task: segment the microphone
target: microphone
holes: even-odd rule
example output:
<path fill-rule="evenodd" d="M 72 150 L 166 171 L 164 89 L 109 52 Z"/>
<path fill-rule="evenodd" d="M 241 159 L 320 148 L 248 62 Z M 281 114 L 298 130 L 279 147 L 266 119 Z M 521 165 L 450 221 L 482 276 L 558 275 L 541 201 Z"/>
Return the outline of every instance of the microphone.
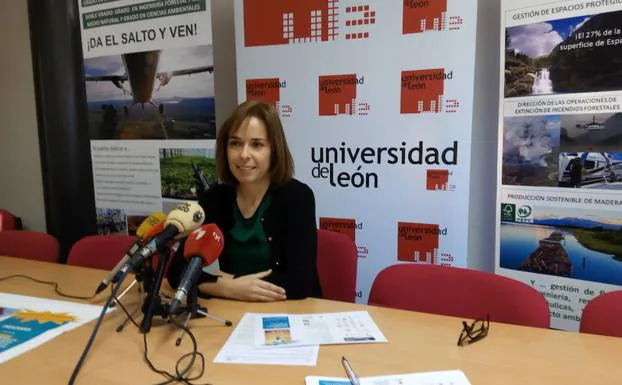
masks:
<path fill-rule="evenodd" d="M 121 269 L 130 259 L 132 255 L 138 251 L 146 234 L 155 226 L 163 222 L 166 218 L 164 212 L 154 212 L 147 217 L 139 226 L 135 233 L 139 239 L 131 246 L 122 258 L 99 284 L 95 291 L 95 295 L 100 293 L 111 283 L 116 283 L 118 278 L 118 274 Z"/>
<path fill-rule="evenodd" d="M 170 305 L 169 314 L 176 314 L 179 310 L 180 305 L 186 298 L 191 290 L 195 288 L 203 267 L 214 263 L 220 255 L 224 246 L 224 236 L 216 224 L 209 224 L 202 226 L 191 233 L 186 240 L 184 248 L 184 257 L 188 262 L 183 274 L 174 298 Z"/>
<path fill-rule="evenodd" d="M 153 227 L 146 235 L 148 242 L 132 255 L 130 260 L 121 268 L 121 276 L 124 278 L 130 271 L 136 272 L 145 260 L 154 254 L 167 246 L 168 242 L 172 240 L 178 235 L 188 233 L 198 228 L 202 223 L 205 217 L 204 211 L 198 203 L 190 201 L 180 203 L 177 207 L 169 212 L 165 221 Z"/>

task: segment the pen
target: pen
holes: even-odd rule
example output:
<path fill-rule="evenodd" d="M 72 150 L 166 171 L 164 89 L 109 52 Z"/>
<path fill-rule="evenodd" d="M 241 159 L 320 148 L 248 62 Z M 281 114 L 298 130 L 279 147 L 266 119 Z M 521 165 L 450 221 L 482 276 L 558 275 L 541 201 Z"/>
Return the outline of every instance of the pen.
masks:
<path fill-rule="evenodd" d="M 351 384 L 354 385 L 360 385 L 359 379 L 358 375 L 354 372 L 347 359 L 345 356 L 342 356 L 342 364 L 349 378 Z"/>

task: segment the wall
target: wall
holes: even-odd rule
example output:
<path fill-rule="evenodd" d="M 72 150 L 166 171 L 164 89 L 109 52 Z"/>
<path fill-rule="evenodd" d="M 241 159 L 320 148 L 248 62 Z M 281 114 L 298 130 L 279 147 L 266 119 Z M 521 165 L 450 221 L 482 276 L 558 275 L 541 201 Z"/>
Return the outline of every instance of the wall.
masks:
<path fill-rule="evenodd" d="M 0 131 L 0 207 L 7 209 L 22 218 L 26 227 L 33 230 L 42 231 L 46 230 L 38 135 L 29 33 L 27 6 L 26 0 L 4 0 L 0 17 L 0 54 L 2 61 L 2 71 L 0 71 Z"/>
<path fill-rule="evenodd" d="M 212 0 L 212 17 L 213 39 L 214 65 L 214 73 L 216 105 L 216 122 L 217 130 L 237 104 L 237 96 L 236 58 L 235 45 L 234 10 L 233 1 L 229 0 Z"/>
<path fill-rule="evenodd" d="M 474 94 L 474 108 L 472 130 L 471 169 L 469 213 L 468 268 L 493 272 L 495 265 L 495 221 L 497 157 L 498 136 L 499 76 L 500 34 L 496 32 L 500 27 L 500 0 L 478 0 L 478 10 Z"/>

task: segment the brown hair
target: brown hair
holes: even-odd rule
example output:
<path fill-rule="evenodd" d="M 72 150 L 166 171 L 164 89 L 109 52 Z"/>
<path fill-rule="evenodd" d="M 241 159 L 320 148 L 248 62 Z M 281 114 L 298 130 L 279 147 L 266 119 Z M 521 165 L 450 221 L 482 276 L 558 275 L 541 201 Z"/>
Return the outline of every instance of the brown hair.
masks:
<path fill-rule="evenodd" d="M 226 184 L 235 186 L 239 183 L 231 172 L 227 155 L 227 146 L 230 135 L 236 132 L 244 123 L 248 118 L 253 117 L 260 119 L 266 126 L 268 139 L 271 149 L 270 170 L 271 184 L 277 186 L 283 184 L 292 179 L 294 171 L 294 162 L 288 147 L 283 127 L 277 112 L 274 106 L 265 102 L 256 100 L 247 100 L 236 107 L 221 127 L 218 133 L 216 143 L 216 168 L 219 179 Z"/>

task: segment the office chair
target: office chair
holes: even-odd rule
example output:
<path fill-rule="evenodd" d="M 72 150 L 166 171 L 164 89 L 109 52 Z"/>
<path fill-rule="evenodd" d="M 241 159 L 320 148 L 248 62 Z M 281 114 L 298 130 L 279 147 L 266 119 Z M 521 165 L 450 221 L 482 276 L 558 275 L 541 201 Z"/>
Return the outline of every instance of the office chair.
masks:
<path fill-rule="evenodd" d="M 108 270 L 112 269 L 121 259 L 131 246 L 137 239 L 136 237 L 124 235 L 96 235 L 85 237 L 76 242 L 71 248 L 67 260 L 67 264 Z"/>
<path fill-rule="evenodd" d="M 0 232 L 0 255 L 7 256 L 18 257 L 42 261 L 53 262 L 58 262 L 60 254 L 60 245 L 57 239 L 51 235 L 41 232 L 22 230 L 5 230 Z"/>
<path fill-rule="evenodd" d="M 545 328 L 550 327 L 550 313 L 547 301 L 537 290 L 521 282 L 502 276 L 477 270 L 426 264 L 398 264 L 387 267 L 378 274 L 373 282 L 368 302 L 373 305 L 473 319 L 484 319 L 489 315 L 489 321 Z"/>
<path fill-rule="evenodd" d="M 580 323 L 580 333 L 586 333 L 595 334 L 618 337 L 622 337 L 622 290 L 618 290 L 599 295 L 588 302 L 583 311 Z"/>
<path fill-rule="evenodd" d="M 357 249 L 355 243 L 345 235 L 340 233 L 327 230 L 319 229 L 317 232 L 317 266 L 323 298 L 333 300 L 348 302 L 354 302 L 356 293 L 357 257 Z"/>

